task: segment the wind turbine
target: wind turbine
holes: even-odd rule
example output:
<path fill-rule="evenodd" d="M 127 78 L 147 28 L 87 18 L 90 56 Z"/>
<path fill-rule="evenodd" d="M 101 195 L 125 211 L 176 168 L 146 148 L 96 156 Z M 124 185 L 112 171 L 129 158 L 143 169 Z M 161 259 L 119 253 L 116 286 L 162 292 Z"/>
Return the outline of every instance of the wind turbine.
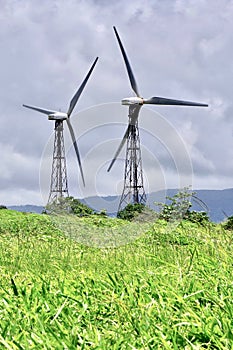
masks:
<path fill-rule="evenodd" d="M 49 120 L 55 121 L 55 131 L 54 144 L 53 155 L 52 168 L 50 188 L 50 192 L 47 205 L 58 202 L 59 198 L 68 196 L 67 172 L 66 167 L 66 163 L 64 143 L 63 128 L 63 122 L 66 121 L 68 126 L 75 151 L 82 179 L 84 186 L 85 186 L 84 176 L 81 161 L 80 154 L 76 140 L 75 134 L 70 119 L 70 117 L 81 94 L 86 85 L 89 78 L 97 62 L 98 58 L 97 56 L 88 73 L 80 86 L 71 100 L 67 113 L 51 110 L 41 108 L 27 105 L 23 104 L 24 107 L 28 108 L 47 115 Z"/>
<path fill-rule="evenodd" d="M 140 109 L 144 104 L 161 105 L 191 106 L 204 107 L 208 107 L 208 105 L 206 104 L 160 97 L 153 97 L 146 99 L 140 95 L 134 75 L 125 50 L 122 43 L 116 28 L 113 27 L 125 64 L 132 90 L 133 90 L 136 96 L 122 99 L 121 103 L 124 105 L 129 106 L 129 119 L 128 126 L 120 144 L 109 166 L 107 171 L 110 171 L 127 140 L 124 180 L 124 186 L 119 205 L 118 212 L 124 208 L 124 206 L 130 203 L 137 203 L 146 204 L 146 196 L 143 184 L 143 176 L 139 133 L 138 124 L 138 120 Z"/>

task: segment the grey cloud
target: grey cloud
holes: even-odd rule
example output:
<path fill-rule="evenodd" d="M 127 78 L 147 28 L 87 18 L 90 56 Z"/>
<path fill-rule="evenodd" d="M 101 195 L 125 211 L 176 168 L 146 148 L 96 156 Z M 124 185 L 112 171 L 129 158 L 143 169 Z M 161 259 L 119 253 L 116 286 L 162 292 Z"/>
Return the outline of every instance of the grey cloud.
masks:
<path fill-rule="evenodd" d="M 0 17 L 1 81 L 1 96 L 0 141 L 5 154 L 2 161 L 1 192 L 1 201 L 6 202 L 9 198 L 20 203 L 23 191 L 33 204 L 39 199 L 37 184 L 39 173 L 39 162 L 54 126 L 42 115 L 27 111 L 22 108 L 22 102 L 54 109 L 67 110 L 70 99 L 84 77 L 96 56 L 101 57 L 76 109 L 76 113 L 88 107 L 114 101 L 119 103 L 119 110 L 105 110 L 101 112 L 97 107 L 91 117 L 101 124 L 104 120 L 122 124 L 111 131 L 107 126 L 99 135 L 97 131 L 80 136 L 89 122 L 89 117 L 78 119 L 74 118 L 75 129 L 80 141 L 80 147 L 83 158 L 87 155 L 91 145 L 110 139 L 117 141 L 127 122 L 127 108 L 120 106 L 121 99 L 132 94 L 121 55 L 111 27 L 116 24 L 130 59 L 139 86 L 139 90 L 144 97 L 162 96 L 210 103 L 211 107 L 207 109 L 152 107 L 152 110 L 159 112 L 174 128 L 183 140 L 193 165 L 195 187 L 220 188 L 231 186 L 232 170 L 232 117 L 233 113 L 232 98 L 233 47 L 232 26 L 233 6 L 230 0 L 215 0 L 210 3 L 206 0 L 146 1 L 123 1 L 111 2 L 103 0 L 75 1 L 69 0 L 65 2 L 60 0 L 33 2 L 26 0 L 18 2 L 11 0 L 2 0 Z M 171 156 L 152 139 L 151 149 L 156 157 L 154 173 L 163 165 L 171 184 L 174 177 L 174 162 Z M 102 172 L 99 191 L 114 194 L 116 190 L 120 191 L 119 186 L 114 184 L 115 180 L 122 181 L 123 168 L 116 169 L 109 175 Z M 101 149 L 101 154 L 96 154 L 93 147 L 86 164 L 84 158 L 84 165 L 89 183 L 93 183 L 91 170 L 94 163 L 99 166 L 111 157 L 109 150 Z M 71 191 L 78 195 L 75 160 L 72 150 L 68 154 Z M 145 170 L 150 174 L 148 178 L 153 178 L 153 168 L 149 161 L 150 157 L 144 156 Z M 145 120 L 141 114 L 140 119 L 140 127 L 145 129 Z M 15 161 L 15 154 L 22 158 L 24 166 Z M 13 195 L 12 188 L 20 194 L 17 201 L 17 194 Z"/>

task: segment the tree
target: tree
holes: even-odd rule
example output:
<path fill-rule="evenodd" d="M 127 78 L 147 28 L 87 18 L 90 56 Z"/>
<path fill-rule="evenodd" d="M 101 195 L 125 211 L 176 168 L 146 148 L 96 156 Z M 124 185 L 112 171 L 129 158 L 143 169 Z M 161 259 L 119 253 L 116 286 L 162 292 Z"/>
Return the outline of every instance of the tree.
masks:
<path fill-rule="evenodd" d="M 204 225 L 209 222 L 209 218 L 206 212 L 203 211 L 199 212 L 195 211 L 191 211 L 192 204 L 191 199 L 193 198 L 203 206 L 208 209 L 206 205 L 199 199 L 195 196 L 196 194 L 195 192 L 191 191 L 187 187 L 180 191 L 172 197 L 167 196 L 166 198 L 168 202 L 166 203 L 156 203 L 156 205 L 160 207 L 159 219 L 163 219 L 167 221 L 172 222 L 179 221 L 183 219 L 186 220 Z"/>
<path fill-rule="evenodd" d="M 175 194 L 173 197 L 167 196 L 166 197 L 167 202 L 165 203 L 155 203 L 160 209 L 159 218 L 168 221 L 174 221 L 181 220 L 192 206 L 191 199 L 191 198 L 194 193 L 195 192 L 190 192 L 189 188 L 184 188 L 184 189 Z"/>

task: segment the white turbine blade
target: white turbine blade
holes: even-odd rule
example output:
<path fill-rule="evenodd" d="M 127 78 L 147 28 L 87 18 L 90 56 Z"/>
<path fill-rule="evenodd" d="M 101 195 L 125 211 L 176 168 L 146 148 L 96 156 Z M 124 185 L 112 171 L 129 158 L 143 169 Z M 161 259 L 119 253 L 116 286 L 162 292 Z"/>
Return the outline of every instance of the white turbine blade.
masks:
<path fill-rule="evenodd" d="M 70 105 L 67 114 L 69 118 L 78 100 L 81 95 L 81 94 L 84 89 L 91 74 L 98 60 L 98 57 L 97 57 L 91 67 L 89 71 L 84 80 L 75 94 L 72 99 L 70 103 Z"/>
<path fill-rule="evenodd" d="M 67 123 L 71 136 L 74 147 L 76 154 L 79 166 L 82 179 L 83 183 L 84 187 L 85 185 L 85 184 L 83 172 L 81 161 L 80 153 L 79 152 L 78 147 L 75 136 L 74 131 L 69 119 L 66 119 Z"/>
<path fill-rule="evenodd" d="M 138 119 L 140 108 L 141 110 L 141 105 L 131 105 L 129 108 L 129 110 L 130 124 L 129 124 L 120 144 L 107 170 L 109 172 L 111 169 L 121 151 L 126 141 L 129 136 L 130 132 L 132 131 L 132 127 L 135 126 L 136 123 Z"/>
<path fill-rule="evenodd" d="M 107 170 L 109 172 L 111 169 L 116 160 L 124 145 L 127 139 L 128 138 L 130 125 L 128 125 L 127 129 L 119 146 Z"/>
<path fill-rule="evenodd" d="M 23 104 L 23 107 L 25 107 L 36 111 L 44 114 L 48 115 L 56 113 L 56 111 L 52 111 L 50 110 L 44 109 L 37 107 L 27 105 Z"/>
<path fill-rule="evenodd" d="M 122 54 L 126 67 L 130 82 L 132 88 L 135 93 L 139 98 L 140 96 L 137 85 L 136 80 L 133 73 L 130 63 L 125 50 L 122 43 L 119 35 L 115 26 L 113 28 Z"/>
<path fill-rule="evenodd" d="M 153 97 L 149 99 L 148 100 L 144 99 L 144 104 L 149 104 L 166 105 L 172 105 L 185 106 L 208 107 L 208 104 L 203 103 L 199 103 L 195 102 L 187 101 L 173 99 L 160 97 Z"/>

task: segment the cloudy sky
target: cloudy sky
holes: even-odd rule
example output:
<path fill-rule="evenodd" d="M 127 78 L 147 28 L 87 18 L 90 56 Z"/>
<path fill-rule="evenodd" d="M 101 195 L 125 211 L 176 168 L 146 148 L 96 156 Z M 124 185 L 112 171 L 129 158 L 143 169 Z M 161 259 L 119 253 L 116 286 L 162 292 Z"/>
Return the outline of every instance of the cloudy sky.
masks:
<path fill-rule="evenodd" d="M 124 151 L 109 174 L 105 171 L 125 129 L 127 121 L 127 107 L 120 104 L 121 98 L 133 96 L 122 58 L 112 27 L 116 26 L 128 54 L 142 97 L 160 96 L 209 103 L 209 108 L 144 106 L 140 115 L 142 150 L 146 190 L 150 191 L 192 184 L 193 188 L 220 189 L 233 187 L 233 23 L 233 1 L 229 0 L 205 0 L 146 0 L 142 1 L 68 0 L 0 0 L 0 49 L 1 55 L 0 76 L 1 80 L 0 153 L 1 160 L 0 183 L 0 204 L 43 204 L 46 200 L 50 179 L 53 132 L 54 124 L 44 115 L 23 108 L 22 103 L 58 110 L 67 111 L 70 100 L 97 56 L 99 60 L 91 77 L 76 107 L 72 119 L 80 148 L 87 187 L 82 186 L 69 135 L 65 129 L 69 191 L 75 197 L 121 193 L 124 162 Z"/>

